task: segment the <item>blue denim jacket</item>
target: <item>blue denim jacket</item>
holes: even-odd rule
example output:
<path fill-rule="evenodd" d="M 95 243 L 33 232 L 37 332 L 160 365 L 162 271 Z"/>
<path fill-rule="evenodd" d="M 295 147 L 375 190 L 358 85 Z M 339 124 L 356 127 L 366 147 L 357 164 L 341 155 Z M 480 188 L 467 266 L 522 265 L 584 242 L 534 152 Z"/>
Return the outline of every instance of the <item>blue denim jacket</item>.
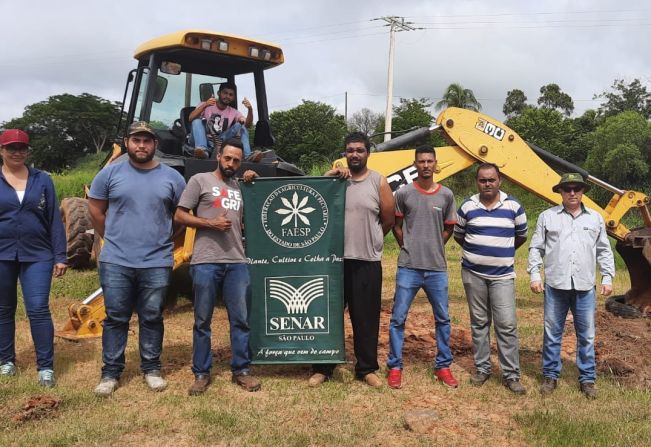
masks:
<path fill-rule="evenodd" d="M 53 182 L 49 175 L 37 169 L 29 168 L 29 174 L 24 198 L 21 204 L 18 199 L 15 189 L 9 184 L 0 170 L 0 260 L 5 261 L 34 262 L 51 260 L 57 263 L 66 263 L 66 239 Z"/>

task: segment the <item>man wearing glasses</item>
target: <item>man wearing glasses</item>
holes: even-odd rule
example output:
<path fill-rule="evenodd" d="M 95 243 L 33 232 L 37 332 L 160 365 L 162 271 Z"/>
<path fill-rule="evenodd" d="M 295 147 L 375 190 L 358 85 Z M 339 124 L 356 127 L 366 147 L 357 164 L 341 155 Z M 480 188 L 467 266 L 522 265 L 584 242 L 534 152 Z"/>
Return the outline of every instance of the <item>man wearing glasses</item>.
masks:
<path fill-rule="evenodd" d="M 576 363 L 579 373 L 580 390 L 588 399 L 595 399 L 598 395 L 595 387 L 596 367 L 594 346 L 595 330 L 595 262 L 599 265 L 601 280 L 600 294 L 607 296 L 612 293 L 612 282 L 615 272 L 613 255 L 602 216 L 594 210 L 585 207 L 581 202 L 583 194 L 589 190 L 589 186 L 579 173 L 567 173 L 562 176 L 560 182 L 551 189 L 561 195 L 562 203 L 541 213 L 529 248 L 528 271 L 530 275 L 530 288 L 536 293 L 544 292 L 543 382 L 540 388 L 541 395 L 549 395 L 555 390 L 561 370 L 560 350 L 565 322 L 568 310 L 572 311 L 577 340 Z M 541 279 L 540 268 L 544 264 L 545 274 L 544 287 Z"/>
<path fill-rule="evenodd" d="M 520 382 L 519 345 L 516 315 L 514 253 L 527 239 L 527 220 L 524 209 L 518 201 L 500 190 L 501 178 L 499 168 L 491 163 L 484 163 L 478 167 L 476 178 L 478 193 L 465 200 L 457 211 L 457 222 L 454 232 L 455 241 L 461 245 L 463 250 L 461 275 L 468 303 L 471 324 L 476 372 L 471 377 L 470 382 L 476 386 L 482 386 L 491 376 L 490 341 L 490 327 L 492 322 L 494 327 L 503 385 L 511 392 L 521 395 L 526 393 L 526 389 Z"/>

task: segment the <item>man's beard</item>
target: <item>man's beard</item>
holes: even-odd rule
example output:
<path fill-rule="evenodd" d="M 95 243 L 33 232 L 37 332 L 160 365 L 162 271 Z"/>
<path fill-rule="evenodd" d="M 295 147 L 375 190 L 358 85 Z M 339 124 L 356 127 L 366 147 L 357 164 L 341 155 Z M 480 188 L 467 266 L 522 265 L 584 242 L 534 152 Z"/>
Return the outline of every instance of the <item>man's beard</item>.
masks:
<path fill-rule="evenodd" d="M 227 178 L 228 179 L 233 177 L 235 173 L 235 171 L 231 169 L 226 169 L 220 164 L 219 163 L 218 167 L 221 174 L 223 178 Z"/>
<path fill-rule="evenodd" d="M 128 155 L 131 161 L 135 163 L 142 164 L 144 164 L 150 161 L 154 158 L 155 152 L 153 152 L 143 159 L 144 158 L 138 158 L 135 153 L 128 151 Z"/>

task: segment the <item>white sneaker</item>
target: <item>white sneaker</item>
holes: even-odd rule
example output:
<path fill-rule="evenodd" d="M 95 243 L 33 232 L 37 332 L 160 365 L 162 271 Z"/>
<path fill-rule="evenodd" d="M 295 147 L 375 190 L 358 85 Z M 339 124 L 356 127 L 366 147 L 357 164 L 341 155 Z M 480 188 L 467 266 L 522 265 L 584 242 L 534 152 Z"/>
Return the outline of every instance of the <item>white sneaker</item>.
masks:
<path fill-rule="evenodd" d="M 103 377 L 100 381 L 100 383 L 95 387 L 94 392 L 97 396 L 106 397 L 111 396 L 118 387 L 118 380 L 114 378 L 107 377 Z"/>
<path fill-rule="evenodd" d="M 160 371 L 150 371 L 144 374 L 144 379 L 149 388 L 153 391 L 163 391 L 167 386 L 167 381 L 161 377 Z"/>
<path fill-rule="evenodd" d="M 0 376 L 15 376 L 17 372 L 15 364 L 12 362 L 8 362 L 0 364 Z"/>

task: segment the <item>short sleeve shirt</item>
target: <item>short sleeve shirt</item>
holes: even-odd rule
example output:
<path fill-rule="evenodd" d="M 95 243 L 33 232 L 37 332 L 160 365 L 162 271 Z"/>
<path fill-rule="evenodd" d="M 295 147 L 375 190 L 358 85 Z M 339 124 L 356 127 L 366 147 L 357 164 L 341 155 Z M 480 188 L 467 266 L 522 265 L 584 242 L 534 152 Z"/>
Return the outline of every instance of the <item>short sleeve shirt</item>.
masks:
<path fill-rule="evenodd" d="M 396 217 L 403 217 L 403 244 L 398 259 L 398 266 L 416 269 L 421 269 L 433 271 L 443 271 L 447 270 L 444 245 L 442 234 L 445 225 L 452 225 L 456 223 L 456 212 L 454 196 L 450 189 L 439 184 L 432 192 L 425 191 L 414 182 L 399 189 L 395 195 L 396 203 Z"/>
<path fill-rule="evenodd" d="M 246 262 L 242 240 L 242 227 L 243 205 L 242 196 L 237 180 L 231 179 L 225 182 L 217 178 L 212 172 L 197 174 L 190 178 L 188 184 L 179 201 L 179 206 L 194 211 L 197 217 L 212 219 L 223 215 L 232 222 L 231 230 L 225 231 L 218 231 L 210 229 L 198 228 L 195 239 L 191 264 L 212 263 L 242 263 Z"/>
<path fill-rule="evenodd" d="M 202 118 L 207 121 L 207 126 L 209 126 L 213 129 L 220 131 L 220 132 L 230 127 L 243 116 L 238 110 L 229 106 L 222 110 L 215 105 L 206 107 L 202 113 Z"/>
<path fill-rule="evenodd" d="M 185 185 L 183 177 L 175 170 L 164 164 L 160 164 L 152 169 L 145 170 L 136 168 L 128 160 L 107 166 L 98 173 L 91 185 L 89 196 L 94 199 L 109 201 L 105 224 L 104 244 L 98 261 L 136 268 L 172 267 L 173 263 L 172 219 L 178 202 Z"/>

